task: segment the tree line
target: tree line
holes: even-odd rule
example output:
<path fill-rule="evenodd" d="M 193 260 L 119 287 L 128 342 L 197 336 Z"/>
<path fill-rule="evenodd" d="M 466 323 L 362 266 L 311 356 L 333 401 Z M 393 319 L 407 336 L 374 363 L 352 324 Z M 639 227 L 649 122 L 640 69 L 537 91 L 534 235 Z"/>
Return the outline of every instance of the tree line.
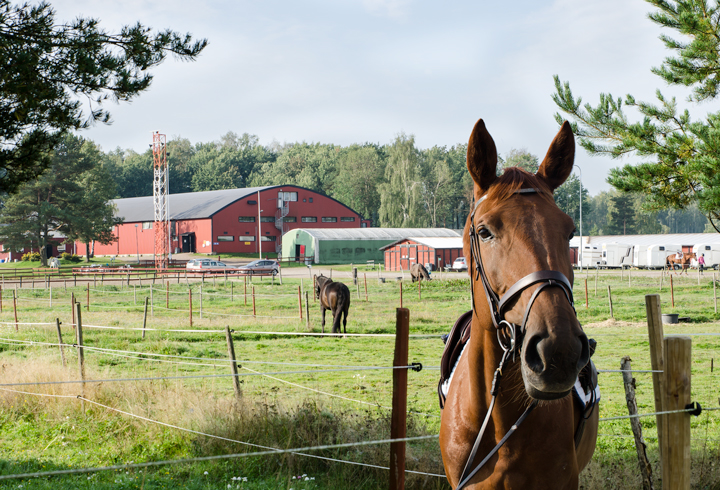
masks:
<path fill-rule="evenodd" d="M 472 200 L 472 181 L 466 169 L 466 144 L 418 149 L 413 135 L 399 134 L 388 144 L 365 143 L 346 146 L 306 142 L 263 146 L 254 135 L 229 132 L 214 142 L 193 144 L 186 138 L 176 137 L 167 142 L 170 193 L 192 192 L 271 185 L 298 185 L 339 200 L 380 227 L 438 227 L 463 228 Z M 103 165 L 113 177 L 117 185 L 116 197 L 124 198 L 152 195 L 152 150 L 142 153 L 118 148 L 103 155 Z M 556 193 L 556 201 L 562 210 L 579 220 L 580 185 L 576 176 L 571 177 Z M 538 158 L 524 150 L 512 150 L 500 158 L 499 173 L 504 167 L 519 166 L 531 172 L 537 171 Z M 587 198 L 586 188 L 582 194 Z"/>

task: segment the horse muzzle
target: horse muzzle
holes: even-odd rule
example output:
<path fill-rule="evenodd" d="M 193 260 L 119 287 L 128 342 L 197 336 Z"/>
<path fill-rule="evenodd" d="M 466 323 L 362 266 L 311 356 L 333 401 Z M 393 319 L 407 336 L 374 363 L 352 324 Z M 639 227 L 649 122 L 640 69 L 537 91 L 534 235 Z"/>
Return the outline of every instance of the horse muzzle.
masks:
<path fill-rule="evenodd" d="M 562 398 L 569 394 L 576 380 L 581 369 L 586 365 L 590 358 L 590 349 L 588 340 L 585 334 L 581 332 L 576 336 L 560 338 L 553 338 L 548 335 L 537 334 L 529 336 L 525 339 L 521 354 L 521 371 L 526 391 L 531 398 L 541 400 L 554 400 Z"/>

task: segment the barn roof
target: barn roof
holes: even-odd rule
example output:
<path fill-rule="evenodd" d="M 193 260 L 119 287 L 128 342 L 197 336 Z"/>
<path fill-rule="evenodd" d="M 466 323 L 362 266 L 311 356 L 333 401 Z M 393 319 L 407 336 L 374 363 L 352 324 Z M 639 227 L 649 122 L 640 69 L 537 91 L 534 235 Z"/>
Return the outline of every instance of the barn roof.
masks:
<path fill-rule="evenodd" d="M 234 202 L 264 190 L 280 186 L 264 186 L 247 188 L 172 194 L 168 194 L 169 212 L 169 220 L 208 218 Z M 124 218 L 124 222 L 154 221 L 154 208 L 153 195 L 141 197 L 117 199 L 112 201 L 117 207 L 116 216 Z"/>
<path fill-rule="evenodd" d="M 445 228 L 332 228 L 314 229 L 304 228 L 291 231 L 304 232 L 319 240 L 390 240 L 394 241 L 404 239 L 411 236 L 418 237 L 459 237 L 460 235 L 456 231 Z"/>
<path fill-rule="evenodd" d="M 601 245 L 604 243 L 617 243 L 631 245 L 680 245 L 691 246 L 697 244 L 720 244 L 720 233 L 691 233 L 689 234 L 661 234 L 627 235 L 582 236 L 582 241 L 584 244 Z M 580 243 L 580 237 L 575 236 L 570 242 L 570 248 L 577 248 Z"/>
<path fill-rule="evenodd" d="M 439 236 L 421 237 L 411 236 L 397 241 L 380 248 L 380 250 L 386 250 L 404 241 L 411 240 L 420 244 L 436 249 L 463 249 L 463 240 L 462 236 Z"/>

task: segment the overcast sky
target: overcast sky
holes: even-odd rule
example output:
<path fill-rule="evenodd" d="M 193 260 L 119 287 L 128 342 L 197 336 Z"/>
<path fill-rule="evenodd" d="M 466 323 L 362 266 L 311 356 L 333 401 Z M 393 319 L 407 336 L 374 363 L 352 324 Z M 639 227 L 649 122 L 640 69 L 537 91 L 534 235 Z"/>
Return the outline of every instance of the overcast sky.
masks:
<path fill-rule="evenodd" d="M 170 59 L 153 71 L 155 79 L 150 89 L 131 103 L 109 106 L 114 120 L 111 126 L 100 125 L 82 133 L 107 151 L 118 147 L 146 151 L 153 131 L 188 138 L 192 143 L 214 141 L 227 132 L 256 134 L 262 144 L 305 141 L 345 145 L 365 142 L 390 143 L 399 132 L 414 134 L 419 148 L 465 143 L 476 120 L 483 117 L 501 155 L 523 147 L 542 158 L 556 132 L 553 75 L 558 74 L 584 100 L 595 104 L 601 91 L 621 97 L 630 92 L 639 99 L 652 100 L 657 87 L 683 101 L 683 93 L 670 90 L 649 71 L 668 55 L 658 37 L 660 30 L 645 17 L 651 8 L 643 0 L 468 1 L 370 0 L 51 0 L 59 22 L 79 16 L 96 17 L 109 32 L 138 21 L 156 29 L 171 29 L 209 40 L 209 45 L 196 62 L 188 63 Z M 582 170 L 583 183 L 593 195 L 610 187 L 604 182 L 609 169 L 624 162 L 589 156 L 579 147 L 576 162 Z"/>

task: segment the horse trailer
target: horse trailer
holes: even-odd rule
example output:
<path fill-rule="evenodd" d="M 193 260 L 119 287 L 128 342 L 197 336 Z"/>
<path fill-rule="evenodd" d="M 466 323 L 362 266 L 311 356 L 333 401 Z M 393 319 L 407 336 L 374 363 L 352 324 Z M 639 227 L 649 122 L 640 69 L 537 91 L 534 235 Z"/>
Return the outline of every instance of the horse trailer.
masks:
<path fill-rule="evenodd" d="M 581 254 L 578 260 L 578 264 L 579 268 L 597 267 L 600 265 L 602 257 L 602 253 L 596 245 L 586 244 L 582 244 L 582 249 Z"/>
<path fill-rule="evenodd" d="M 647 251 L 648 245 L 634 245 L 633 250 L 633 256 L 632 265 L 638 268 L 647 268 Z"/>
<path fill-rule="evenodd" d="M 647 247 L 646 256 L 647 254 L 646 267 L 649 269 L 663 269 L 666 265 L 667 256 L 681 252 L 682 254 L 682 246 L 678 245 L 651 245 Z"/>
<path fill-rule="evenodd" d="M 633 245 L 615 243 L 602 243 L 602 251 L 601 266 L 608 268 L 613 268 L 628 267 L 632 265 L 633 253 L 632 255 Z"/>
<path fill-rule="evenodd" d="M 698 263 L 697 260 L 701 254 L 704 254 L 706 268 L 718 268 L 720 265 L 720 245 L 716 244 L 701 244 L 693 245 L 692 252 L 696 254 L 696 258 L 691 261 L 692 267 L 697 267 Z"/>

